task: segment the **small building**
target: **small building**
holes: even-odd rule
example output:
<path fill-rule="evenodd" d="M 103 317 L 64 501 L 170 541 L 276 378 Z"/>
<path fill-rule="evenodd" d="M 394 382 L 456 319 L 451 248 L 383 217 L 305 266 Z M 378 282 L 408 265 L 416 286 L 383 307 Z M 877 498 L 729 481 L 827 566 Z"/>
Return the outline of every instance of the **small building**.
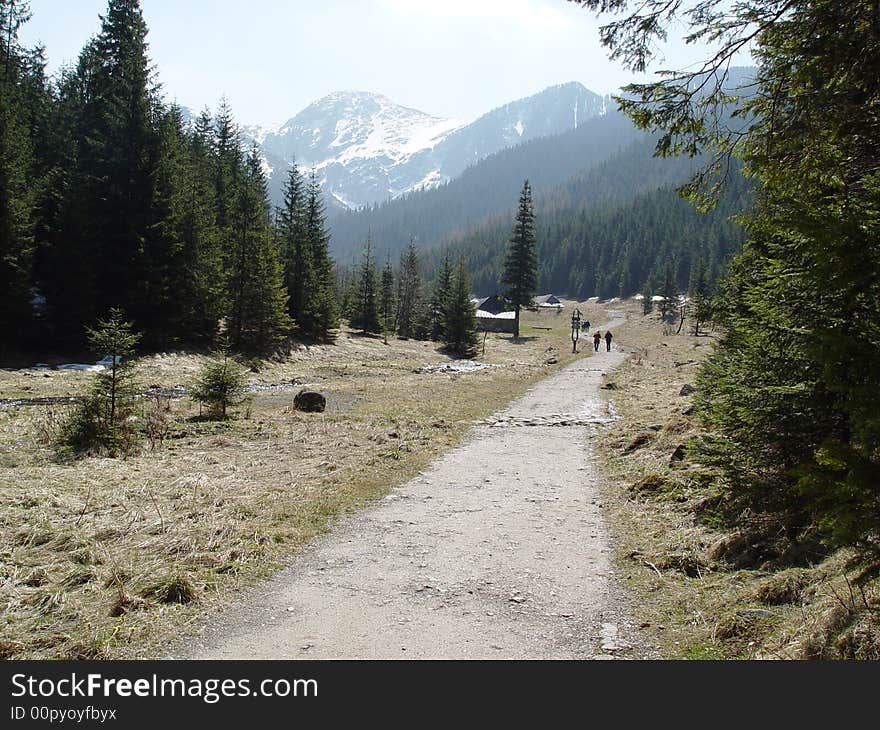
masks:
<path fill-rule="evenodd" d="M 548 294 L 544 295 L 538 296 L 534 299 L 536 305 L 539 307 L 552 307 L 557 308 L 562 306 L 561 300 L 553 294 Z"/>
<path fill-rule="evenodd" d="M 495 314 L 483 310 L 477 309 L 476 313 L 477 323 L 477 327 L 479 331 L 510 333 L 514 333 L 515 329 L 515 311 L 502 312 Z"/>
<path fill-rule="evenodd" d="M 515 312 L 507 309 L 507 303 L 497 294 L 490 297 L 472 299 L 476 312 L 478 331 L 511 333 L 515 332 Z"/>
<path fill-rule="evenodd" d="M 476 299 L 470 300 L 473 302 L 478 313 L 481 311 L 490 313 L 494 315 L 500 314 L 508 309 L 507 303 L 497 294 L 490 297 Z"/>

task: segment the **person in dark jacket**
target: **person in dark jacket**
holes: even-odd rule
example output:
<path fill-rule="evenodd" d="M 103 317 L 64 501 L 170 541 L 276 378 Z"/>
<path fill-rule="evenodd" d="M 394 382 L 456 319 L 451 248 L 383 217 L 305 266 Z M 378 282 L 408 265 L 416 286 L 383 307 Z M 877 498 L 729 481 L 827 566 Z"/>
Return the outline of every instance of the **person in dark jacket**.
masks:
<path fill-rule="evenodd" d="M 593 335 L 594 343 L 594 349 L 597 353 L 600 347 L 601 337 L 600 331 L 597 330 Z"/>
<path fill-rule="evenodd" d="M 612 333 L 608 330 L 605 335 L 606 346 L 606 350 L 609 352 L 611 351 L 611 347 L 612 339 L 613 338 Z"/>

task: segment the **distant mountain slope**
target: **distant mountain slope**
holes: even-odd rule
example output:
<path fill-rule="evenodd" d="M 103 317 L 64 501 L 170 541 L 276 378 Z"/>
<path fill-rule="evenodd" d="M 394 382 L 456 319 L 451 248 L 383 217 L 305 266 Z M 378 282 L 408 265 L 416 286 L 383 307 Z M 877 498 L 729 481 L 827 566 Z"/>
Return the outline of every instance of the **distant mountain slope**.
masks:
<path fill-rule="evenodd" d="M 334 253 L 342 262 L 348 262 L 358 255 L 368 234 L 372 235 L 377 251 L 395 253 L 407 245 L 411 237 L 415 237 L 422 249 L 454 234 L 463 232 L 515 206 L 524 178 L 529 179 L 535 192 L 546 190 L 601 162 L 635 140 L 645 140 L 646 149 L 650 148 L 647 136 L 635 129 L 629 120 L 610 107 L 605 115 L 592 118 L 575 129 L 559 134 L 532 140 L 497 153 L 466 169 L 459 177 L 440 187 L 411 193 L 394 200 L 362 210 L 342 213 L 332 219 L 332 245 Z M 649 151 L 643 157 L 650 159 Z"/>
<path fill-rule="evenodd" d="M 736 171 L 715 210 L 704 216 L 674 190 L 691 175 L 699 162 L 682 158 L 662 159 L 652 157 L 653 140 L 638 140 L 596 167 L 535 198 L 536 223 L 541 293 L 564 294 L 575 298 L 626 296 L 639 292 L 648 278 L 654 276 L 657 285 L 668 260 L 680 288 L 686 289 L 692 267 L 702 258 L 711 281 L 718 279 L 731 255 L 740 247 L 744 233 L 729 217 L 742 211 L 748 203 L 751 184 Z M 485 297 L 501 290 L 500 277 L 514 217 L 513 208 L 508 213 L 426 252 L 426 275 L 431 276 L 447 251 L 453 259 L 463 258 L 469 268 L 474 292 Z"/>
<path fill-rule="evenodd" d="M 343 207 L 356 208 L 394 198 L 411 191 L 444 183 L 460 175 L 467 167 L 500 150 L 533 139 L 574 129 L 605 111 L 606 100 L 575 82 L 556 86 L 491 111 L 470 123 L 438 117 L 402 106 L 381 95 L 364 92 L 336 92 L 313 103 L 278 128 L 243 127 L 245 142 L 257 141 L 268 165 L 270 196 L 278 204 L 286 172 L 294 158 L 299 166 L 317 170 L 326 194 Z"/>

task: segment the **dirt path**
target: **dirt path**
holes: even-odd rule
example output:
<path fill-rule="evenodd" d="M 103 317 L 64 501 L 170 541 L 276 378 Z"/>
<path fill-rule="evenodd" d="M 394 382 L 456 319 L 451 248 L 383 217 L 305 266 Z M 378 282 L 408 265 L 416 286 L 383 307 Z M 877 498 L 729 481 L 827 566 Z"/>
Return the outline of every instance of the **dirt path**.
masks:
<path fill-rule="evenodd" d="M 601 513 L 591 431 L 610 416 L 598 392 L 601 375 L 617 366 L 626 356 L 618 350 L 607 354 L 603 343 L 600 354 L 580 360 L 542 382 L 489 421 L 474 428 L 465 442 L 411 481 L 393 490 L 382 502 L 337 523 L 332 532 L 315 541 L 287 568 L 222 614 L 210 617 L 200 638 L 171 652 L 175 658 L 584 658 L 631 653 L 622 593 L 614 581 L 609 538 Z"/>

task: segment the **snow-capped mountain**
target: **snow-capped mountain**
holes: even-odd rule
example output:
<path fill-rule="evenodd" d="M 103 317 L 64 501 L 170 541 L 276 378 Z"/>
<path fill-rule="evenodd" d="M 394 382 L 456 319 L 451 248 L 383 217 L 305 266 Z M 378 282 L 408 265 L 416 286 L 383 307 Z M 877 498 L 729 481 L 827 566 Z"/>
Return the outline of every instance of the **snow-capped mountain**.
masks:
<path fill-rule="evenodd" d="M 511 103 L 487 113 L 471 123 L 438 117 L 399 105 L 384 96 L 363 92 L 336 92 L 313 103 L 278 128 L 245 127 L 241 131 L 246 142 L 256 141 L 263 153 L 273 202 L 279 203 L 287 169 L 294 158 L 300 169 L 315 168 L 327 195 L 344 207 L 355 208 L 392 198 L 413 190 L 443 183 L 461 174 L 465 168 L 500 150 L 534 138 L 556 134 L 573 128 L 604 111 L 606 99 L 591 92 L 577 82 L 547 88 L 538 94 Z"/>

